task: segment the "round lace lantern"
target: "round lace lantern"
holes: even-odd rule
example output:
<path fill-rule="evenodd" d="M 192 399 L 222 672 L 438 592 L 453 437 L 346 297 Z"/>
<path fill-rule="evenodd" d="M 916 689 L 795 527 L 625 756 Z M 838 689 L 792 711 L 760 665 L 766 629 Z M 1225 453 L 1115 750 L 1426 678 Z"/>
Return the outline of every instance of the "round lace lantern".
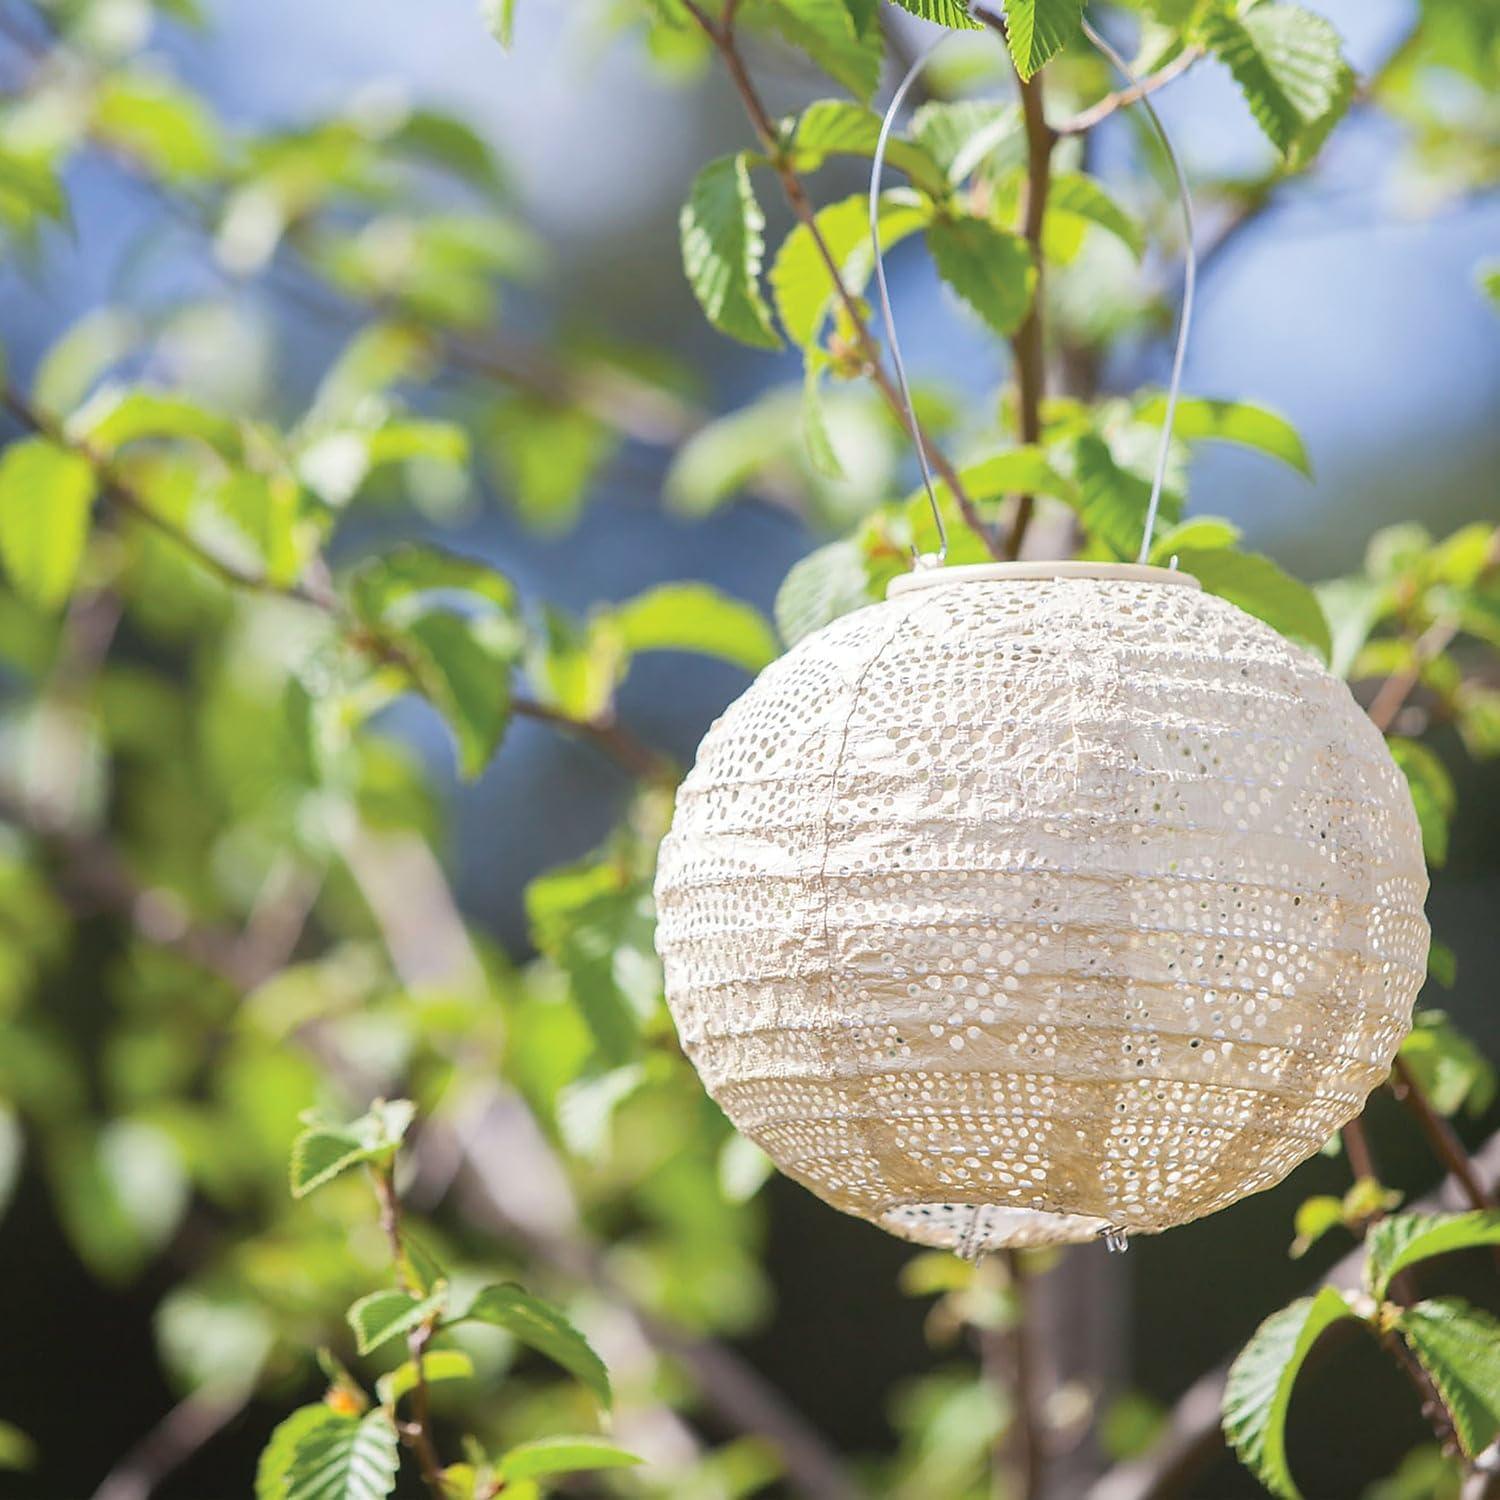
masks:
<path fill-rule="evenodd" d="M 1388 1071 L 1425 972 L 1427 876 L 1410 795 L 1378 732 L 1317 660 L 1185 575 L 1148 567 L 1065 564 L 922 569 L 893 582 L 888 600 L 835 621 L 772 664 L 711 729 L 683 786 L 658 873 L 659 938 L 669 1001 L 685 1049 L 727 1116 L 789 1175 L 829 1202 L 911 1240 L 968 1252 L 1164 1230 L 1276 1183 L 1352 1117 Z"/>

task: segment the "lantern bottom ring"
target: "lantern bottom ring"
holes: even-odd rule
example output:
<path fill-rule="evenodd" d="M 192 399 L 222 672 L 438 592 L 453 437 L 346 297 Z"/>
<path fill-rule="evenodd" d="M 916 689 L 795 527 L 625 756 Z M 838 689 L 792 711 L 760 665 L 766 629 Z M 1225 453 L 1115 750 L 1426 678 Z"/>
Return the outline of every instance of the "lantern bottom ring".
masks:
<path fill-rule="evenodd" d="M 910 1202 L 891 1206 L 880 1215 L 879 1222 L 889 1231 L 907 1240 L 963 1254 L 967 1259 L 998 1247 L 1027 1248 L 1090 1242 L 1121 1231 L 1120 1227 L 1101 1217 L 1003 1205 L 944 1202 Z"/>

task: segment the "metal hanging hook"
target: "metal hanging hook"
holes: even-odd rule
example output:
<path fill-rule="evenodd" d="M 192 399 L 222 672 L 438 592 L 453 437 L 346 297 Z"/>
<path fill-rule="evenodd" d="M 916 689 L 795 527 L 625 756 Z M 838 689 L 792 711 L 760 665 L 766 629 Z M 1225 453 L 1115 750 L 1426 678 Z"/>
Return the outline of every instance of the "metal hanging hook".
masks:
<path fill-rule="evenodd" d="M 1080 24 L 1086 38 L 1124 78 L 1148 116 L 1172 168 L 1177 183 L 1185 233 L 1183 291 L 1162 431 L 1138 561 L 1143 564 L 1149 560 L 1170 454 L 1196 297 L 1197 265 L 1195 218 L 1190 187 L 1182 164 L 1159 115 L 1129 64 L 1083 17 Z M 957 33 L 948 32 L 934 39 L 918 54 L 899 83 L 884 114 L 872 162 L 869 192 L 869 221 L 874 271 L 884 330 L 938 538 L 938 552 L 924 556 L 912 547 L 914 566 L 941 565 L 948 551 L 947 533 L 897 334 L 884 267 L 879 232 L 879 199 L 886 149 L 894 121 L 912 86 L 937 49 Z"/>

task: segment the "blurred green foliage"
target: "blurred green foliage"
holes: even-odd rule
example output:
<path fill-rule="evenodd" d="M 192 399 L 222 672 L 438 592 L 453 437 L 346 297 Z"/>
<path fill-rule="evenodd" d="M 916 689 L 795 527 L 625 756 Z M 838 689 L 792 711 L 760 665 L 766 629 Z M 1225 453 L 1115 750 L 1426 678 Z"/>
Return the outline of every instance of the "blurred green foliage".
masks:
<path fill-rule="evenodd" d="M 219 291 L 169 303 L 126 295 L 61 328 L 34 368 L 9 373 L 0 479 L 0 660 L 5 670 L 0 865 L 0 1205 L 28 1161 L 44 1178 L 77 1256 L 108 1283 L 174 1267 L 156 1318 L 161 1359 L 188 1403 L 225 1420 L 253 1396 L 293 1408 L 262 1457 L 257 1496 L 375 1500 L 442 1440 L 442 1494 L 538 1495 L 560 1474 L 627 1465 L 600 1416 L 651 1462 L 598 1480 L 607 1492 L 721 1500 L 786 1482 L 795 1494 L 977 1497 L 1017 1427 L 1017 1401 L 964 1357 L 965 1339 L 1013 1337 L 1022 1306 L 1012 1280 L 919 1255 L 907 1275 L 952 1363 L 897 1393 L 898 1452 L 859 1464 L 857 1483 L 717 1340 L 752 1328 L 767 1307 L 758 1191 L 769 1165 L 710 1104 L 674 1043 L 652 944 L 651 874 L 679 769 L 619 721 L 617 691 L 646 652 L 701 652 L 751 674 L 809 632 L 870 600 L 937 539 L 925 493 L 907 494 L 903 419 L 863 298 L 874 265 L 863 196 L 823 199 L 811 182 L 829 160 L 872 157 L 880 123 L 871 108 L 901 29 L 875 0 L 617 0 L 597 20 L 654 57 L 668 83 L 717 66 L 748 106 L 745 147 L 700 169 L 681 212 L 684 273 L 709 322 L 755 350 L 795 349 L 803 373 L 728 414 L 705 413 L 672 360 L 604 338 L 517 341 L 503 313 L 547 268 L 493 147 L 456 115 L 393 104 L 266 131 L 235 124 L 173 74 L 158 39 L 207 23 L 191 0 L 45 0 L 6 13 L 7 85 L 0 107 L 0 230 L 18 268 L 38 277 L 71 225 L 75 166 L 100 163 L 134 181 L 190 236 Z M 1094 559 L 1136 555 L 1166 406 L 1159 392 L 1103 395 L 1096 372 L 1119 341 L 1161 333 L 1175 292 L 1172 202 L 1149 150 L 1109 183 L 1095 175 L 1083 141 L 1123 101 L 1078 32 L 1078 0 L 1013 0 L 1008 49 L 1045 117 L 974 94 L 1002 76 L 1000 48 L 952 95 L 937 89 L 891 139 L 880 241 L 921 236 L 935 271 L 978 325 L 1022 352 L 993 402 L 918 391 L 923 427 L 951 458 L 938 484 L 954 564 L 1027 545 Z M 1310 475 L 1306 449 L 1286 419 L 1250 401 L 1190 396 L 1178 411 L 1154 561 L 1176 564 L 1326 658 L 1362 694 L 1410 781 L 1431 862 L 1442 863 L 1457 805 L 1443 725 L 1477 758 L 1500 754 L 1500 533 L 1488 522 L 1436 539 L 1414 523 L 1379 534 L 1360 573 L 1312 590 L 1187 504 L 1193 448 L 1229 441 Z M 1428 206 L 1494 185 L 1500 14 L 1488 0 L 1424 0 L 1395 53 L 1358 80 L 1327 20 L 1285 0 L 1136 0 L 1110 9 L 1155 85 L 1197 65 L 1227 68 L 1268 145 L 1255 175 L 1198 182 L 1212 247 L 1275 200 L 1351 110 L 1383 109 L 1401 126 L 1402 169 Z M 371 549 L 357 519 L 382 510 L 440 531 L 498 495 L 529 528 L 586 542 L 587 509 L 631 445 L 670 450 L 664 504 L 697 518 L 750 493 L 804 517 L 820 542 L 786 577 L 771 626 L 753 607 L 697 582 L 670 583 L 579 617 L 521 592 L 489 561 L 428 542 Z M 449 727 L 460 774 L 480 775 L 520 716 L 585 739 L 633 781 L 618 827 L 595 854 L 529 887 L 530 954 L 504 954 L 458 910 L 439 859 L 444 815 L 428 778 L 383 711 L 402 696 L 425 702 Z M 1229 1436 L 1273 1491 L 1293 1494 L 1281 1431 L 1292 1379 L 1321 1326 L 1368 1312 L 1327 1290 L 1272 1317 L 1235 1368 Z M 1378 1314 L 1435 1380 L 1468 1454 L 1499 1424 L 1483 1313 L 1438 1300 Z M 1489 1102 L 1494 1068 L 1437 1012 L 1427 1013 L 1402 1057 L 1440 1119 Z M 278 401 L 276 339 L 258 297 L 355 331 L 299 411 Z M 1298 1247 L 1337 1227 L 1366 1230 L 1383 1300 L 1401 1219 L 1379 1185 L 1303 1204 Z M 828 82 L 784 121 L 767 114 L 745 60 L 791 47 Z M 1148 1451 L 1159 1414 L 1127 1398 L 1110 1406 L 1101 1439 L 1116 1459 Z M 1422 1449 L 1380 1493 L 1447 1494 L 1452 1466 Z M 979 27 L 953 0 L 901 0 L 926 21 Z M 797 221 L 773 246 L 758 193 L 786 195 Z M 0 1424 L 0 1467 L 38 1461 L 25 1435 Z M 53 1003 L 79 972 L 91 976 L 87 1013 Z M 494 0 L 484 19 L 508 42 L 514 0 Z M 1430 1251 L 1484 1239 L 1472 1216 Z M 1055 374 L 1025 363 L 1032 332 Z"/>

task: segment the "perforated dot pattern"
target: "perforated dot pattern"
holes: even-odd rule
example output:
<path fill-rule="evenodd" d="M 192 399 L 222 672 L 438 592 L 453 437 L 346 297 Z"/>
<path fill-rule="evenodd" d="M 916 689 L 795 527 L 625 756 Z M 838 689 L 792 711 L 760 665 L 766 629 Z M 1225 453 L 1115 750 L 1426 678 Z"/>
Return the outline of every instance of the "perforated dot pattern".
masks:
<path fill-rule="evenodd" d="M 833 1205 L 921 1243 L 977 1250 L 1086 1239 L 1110 1227 L 1142 1234 L 1186 1222 L 1277 1182 L 1359 1111 L 1404 1037 L 1427 957 L 1426 872 L 1410 796 L 1381 739 L 1344 686 L 1308 654 L 1223 600 L 1168 583 L 1083 577 L 978 582 L 956 575 L 844 617 L 777 660 L 710 730 L 681 792 L 657 877 L 658 938 L 679 1037 L 716 1101 L 784 1170 Z"/>

